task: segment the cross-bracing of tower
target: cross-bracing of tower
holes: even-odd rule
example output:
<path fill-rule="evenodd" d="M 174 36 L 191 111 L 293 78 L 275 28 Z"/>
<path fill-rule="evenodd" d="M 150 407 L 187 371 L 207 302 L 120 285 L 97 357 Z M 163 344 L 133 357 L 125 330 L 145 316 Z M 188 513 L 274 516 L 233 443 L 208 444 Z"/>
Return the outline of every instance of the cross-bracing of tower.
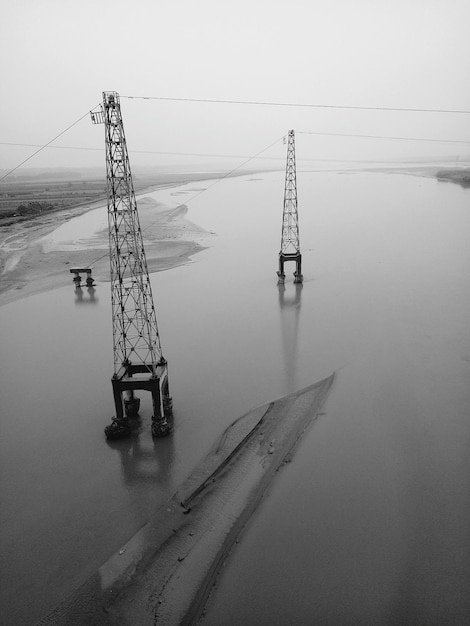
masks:
<path fill-rule="evenodd" d="M 91 113 L 93 124 L 103 123 L 105 128 L 107 196 L 114 358 L 114 371 L 112 383 L 116 414 L 111 424 L 105 427 L 106 438 L 113 439 L 127 436 L 131 433 L 129 420 L 137 416 L 140 406 L 140 399 L 134 396 L 134 390 L 142 389 L 151 392 L 153 405 L 152 434 L 158 437 L 169 433 L 171 426 L 168 420 L 172 411 L 168 382 L 168 366 L 162 352 L 151 286 L 134 190 L 118 94 L 114 92 L 104 92 L 100 111 Z"/>
<path fill-rule="evenodd" d="M 295 135 L 294 130 L 290 130 L 288 134 L 288 138 L 286 171 L 283 214 L 281 244 L 279 255 L 278 283 L 283 284 L 285 281 L 284 263 L 288 261 L 295 261 L 296 267 L 294 274 L 294 283 L 302 283 L 303 279 L 301 271 L 301 261 L 297 201 L 296 165 L 295 154 Z"/>

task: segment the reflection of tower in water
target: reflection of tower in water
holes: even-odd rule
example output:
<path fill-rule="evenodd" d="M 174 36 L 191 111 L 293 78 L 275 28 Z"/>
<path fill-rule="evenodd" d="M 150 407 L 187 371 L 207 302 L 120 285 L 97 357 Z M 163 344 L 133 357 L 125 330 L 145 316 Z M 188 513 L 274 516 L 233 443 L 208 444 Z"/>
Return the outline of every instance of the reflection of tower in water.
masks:
<path fill-rule="evenodd" d="M 284 386 L 284 393 L 290 393 L 296 390 L 297 386 L 296 381 L 297 362 L 298 352 L 298 338 L 299 320 L 301 304 L 301 298 L 303 283 L 295 283 L 289 286 L 289 293 L 286 295 L 286 285 L 282 283 L 278 285 L 281 320 L 282 348 L 283 352 L 284 374 L 285 385 Z"/>
<path fill-rule="evenodd" d="M 87 297 L 84 297 L 84 295 L 82 287 L 76 287 L 75 292 L 76 297 L 75 304 L 97 304 L 98 300 L 95 295 L 95 291 L 96 291 L 94 287 L 88 287 L 86 291 L 87 291 Z"/>
<path fill-rule="evenodd" d="M 142 440 L 142 432 L 135 431 L 133 436 L 125 439 L 115 440 L 107 440 L 108 446 L 119 452 L 123 481 L 126 486 L 135 486 L 147 484 L 165 486 L 170 485 L 174 458 L 174 439 L 170 438 L 163 440 L 158 440 L 158 448 L 154 441 Z"/>

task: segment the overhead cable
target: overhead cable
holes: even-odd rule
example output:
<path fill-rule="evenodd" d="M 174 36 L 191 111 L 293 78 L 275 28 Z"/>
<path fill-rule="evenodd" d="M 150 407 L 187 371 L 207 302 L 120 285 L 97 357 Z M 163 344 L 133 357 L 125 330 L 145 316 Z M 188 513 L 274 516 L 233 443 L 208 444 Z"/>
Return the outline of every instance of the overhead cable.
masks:
<path fill-rule="evenodd" d="M 463 144 L 470 145 L 470 140 L 445 139 L 414 137 L 390 136 L 364 134 L 342 133 L 311 131 L 296 131 L 296 134 L 348 138 L 360 138 L 401 141 L 441 143 Z M 203 158 L 249 158 L 249 160 L 260 157 L 247 157 L 243 155 L 233 155 L 213 153 L 183 152 L 146 150 L 140 150 L 132 149 L 130 152 L 140 154 L 153 154 L 175 156 L 202 157 Z M 55 146 L 49 145 L 55 140 L 51 140 L 47 145 L 7 142 L 0 142 L 0 145 L 20 146 L 29 147 L 40 147 L 40 149 L 23 162 L 23 163 L 45 148 L 54 149 L 63 149 L 93 151 L 102 151 L 102 148 L 87 147 L 79 146 Z M 262 159 L 278 160 L 282 157 L 261 157 Z M 4 178 L 17 169 L 21 164 L 2 177 Z M 67 131 L 63 131 L 58 137 Z"/>
<path fill-rule="evenodd" d="M 470 140 L 456 140 L 446 139 L 428 138 L 406 137 L 385 136 L 377 135 L 354 134 L 323 132 L 307 131 L 294 131 L 299 134 L 342 137 L 361 138 L 379 139 L 403 141 L 429 142 L 442 143 L 470 144 Z"/>
<path fill-rule="evenodd" d="M 57 139 L 77 124 L 83 119 L 89 115 L 89 110 L 87 112 L 48 142 L 42 146 L 19 164 L 5 174 L 0 180 L 1 181 L 7 177 L 44 149 L 46 148 Z"/>
<path fill-rule="evenodd" d="M 185 206 L 194 199 L 207 191 L 214 186 L 240 169 L 245 165 L 252 160 L 256 158 L 261 154 L 269 149 L 277 143 L 282 141 L 284 137 L 280 137 L 257 153 L 241 163 L 239 165 L 223 175 L 218 177 L 214 182 L 195 194 L 185 201 L 184 205 L 179 205 L 175 208 L 179 208 L 181 206 Z M 152 226 L 162 218 L 159 218 L 141 230 L 144 232 Z M 107 252 L 91 262 L 91 263 L 95 263 L 104 258 L 109 254 Z"/>
<path fill-rule="evenodd" d="M 392 107 L 370 106 L 339 105 L 311 103 L 295 103 L 264 101 L 254 101 L 236 100 L 214 99 L 184 98 L 166 97 L 144 96 L 132 96 L 120 95 L 121 98 L 165 101 L 222 104 L 231 104 L 261 106 L 294 107 L 305 108 L 337 109 L 352 110 L 364 110 L 404 112 L 435 113 L 460 114 L 470 114 L 470 110 L 438 109 L 415 108 L 407 107 Z"/>
<path fill-rule="evenodd" d="M 188 199 L 187 202 L 191 201 L 212 187 L 231 175 L 240 169 L 245 165 L 251 161 L 259 157 L 263 153 L 270 149 L 273 146 L 284 139 L 283 135 L 254 155 L 250 157 L 228 172 L 222 176 L 218 177 L 213 183 L 204 189 L 200 191 Z"/>
<path fill-rule="evenodd" d="M 256 157 L 249 157 L 246 155 L 234 155 L 210 153 L 184 152 L 164 151 L 142 150 L 130 149 L 129 153 L 146 154 L 152 154 L 176 156 L 205 157 L 225 158 L 248 159 L 252 159 Z M 95 151 L 103 152 L 102 148 L 87 147 L 79 146 L 64 146 L 60 145 L 58 146 L 48 145 L 48 149 L 67 149 L 72 150 Z M 40 144 L 17 143 L 9 142 L 0 142 L 1 145 L 32 147 L 40 146 Z M 261 157 L 267 159 L 273 159 L 277 160 L 281 159 L 285 160 L 285 157 Z"/>

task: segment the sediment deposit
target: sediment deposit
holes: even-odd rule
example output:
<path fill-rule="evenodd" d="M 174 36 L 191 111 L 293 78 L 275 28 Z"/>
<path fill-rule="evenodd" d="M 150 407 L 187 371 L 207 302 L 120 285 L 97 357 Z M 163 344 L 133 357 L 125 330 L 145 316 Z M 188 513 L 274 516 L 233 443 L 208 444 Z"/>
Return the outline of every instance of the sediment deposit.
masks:
<path fill-rule="evenodd" d="M 267 488 L 282 465 L 289 461 L 304 432 L 317 416 L 335 377 L 331 376 L 308 387 L 251 411 L 230 426 L 212 450 L 168 502 L 158 509 L 147 525 L 99 569 L 82 587 L 42 621 L 42 625 L 63 625 L 150 624 L 178 625 L 195 623 L 202 613 L 220 569 L 262 498 Z"/>

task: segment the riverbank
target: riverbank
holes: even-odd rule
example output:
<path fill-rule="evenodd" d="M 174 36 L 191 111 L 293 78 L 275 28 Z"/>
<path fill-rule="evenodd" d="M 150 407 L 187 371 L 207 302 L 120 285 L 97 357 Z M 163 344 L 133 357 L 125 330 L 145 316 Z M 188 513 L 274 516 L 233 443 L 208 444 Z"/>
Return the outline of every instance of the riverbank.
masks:
<path fill-rule="evenodd" d="M 109 249 L 105 199 L 101 198 L 95 201 L 64 209 L 40 213 L 27 219 L 16 218 L 0 226 L 0 306 L 71 283 L 70 267 L 93 266 L 94 281 L 109 282 Z M 258 170 L 239 170 L 231 172 L 181 173 L 160 175 L 158 183 L 148 182 L 148 186 L 140 188 L 136 193 L 148 267 L 150 273 L 169 269 L 187 263 L 193 255 L 206 248 L 205 242 L 212 234 L 186 219 L 187 206 L 176 202 L 179 187 L 193 183 L 197 186 L 189 190 L 196 195 L 205 191 L 208 181 L 217 182 L 224 179 L 253 174 Z M 100 218 L 101 230 L 96 231 L 96 219 L 89 219 L 88 235 L 79 239 L 72 233 L 70 241 L 64 247 L 61 241 L 51 243 L 50 235 L 72 220 L 100 209 L 104 212 Z M 151 197 L 156 191 L 172 189 L 175 201 L 166 206 Z"/>
<path fill-rule="evenodd" d="M 436 176 L 439 181 L 456 183 L 465 188 L 470 188 L 470 168 L 461 168 L 459 169 L 442 169 L 437 172 Z"/>
<path fill-rule="evenodd" d="M 144 528 L 103 565 L 82 587 L 39 623 L 43 625 L 73 625 L 138 624 L 143 626 L 157 623 L 167 625 L 193 624 L 200 618 L 218 574 L 236 541 L 280 468 L 291 459 L 296 447 L 305 431 L 318 415 L 333 382 L 334 374 L 322 381 L 251 411 L 233 423 L 223 434 L 217 443 L 170 500 L 162 505 Z"/>
<path fill-rule="evenodd" d="M 388 173 L 403 174 L 436 179 L 441 182 L 450 182 L 466 188 L 470 187 L 470 168 L 466 167 L 445 167 L 441 165 L 431 165 L 415 166 L 407 165 L 409 166 L 388 167 L 384 167 L 369 169 L 365 171 Z"/>
<path fill-rule="evenodd" d="M 0 245 L 0 306 L 26 297 L 72 283 L 69 267 L 93 266 L 93 276 L 97 282 L 109 282 L 109 263 L 107 226 L 96 232 L 91 219 L 89 238 L 84 240 L 71 239 L 66 246 L 52 234 L 73 219 L 95 211 L 102 211 L 102 227 L 106 220 L 106 208 L 101 201 L 67 210 L 37 216 L 25 222 L 14 223 L 4 228 Z M 186 219 L 187 208 L 184 204 L 173 208 L 166 207 L 145 196 L 168 185 L 148 188 L 139 198 L 139 214 L 141 226 L 144 232 L 146 256 L 149 272 L 165 270 L 188 262 L 191 256 L 204 249 L 204 239 L 211 234 Z"/>

